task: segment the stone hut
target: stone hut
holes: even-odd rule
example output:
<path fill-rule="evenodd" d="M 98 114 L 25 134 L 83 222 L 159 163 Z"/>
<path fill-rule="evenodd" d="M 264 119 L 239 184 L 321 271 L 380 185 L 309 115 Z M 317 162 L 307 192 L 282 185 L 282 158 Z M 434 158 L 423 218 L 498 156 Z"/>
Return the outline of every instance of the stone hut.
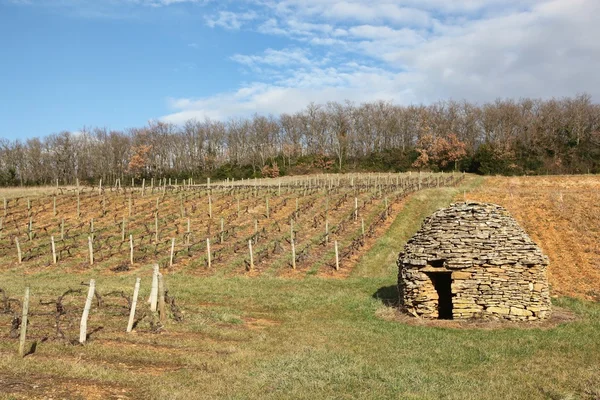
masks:
<path fill-rule="evenodd" d="M 398 259 L 399 275 L 398 284 L 401 306 L 407 313 L 425 318 L 446 319 L 468 319 L 472 318 L 505 319 L 516 321 L 545 319 L 549 317 L 551 306 L 546 271 L 548 259 L 539 248 L 503 207 L 486 203 L 466 202 L 454 204 L 447 208 L 438 210 L 424 221 L 422 227 L 408 242 Z"/>

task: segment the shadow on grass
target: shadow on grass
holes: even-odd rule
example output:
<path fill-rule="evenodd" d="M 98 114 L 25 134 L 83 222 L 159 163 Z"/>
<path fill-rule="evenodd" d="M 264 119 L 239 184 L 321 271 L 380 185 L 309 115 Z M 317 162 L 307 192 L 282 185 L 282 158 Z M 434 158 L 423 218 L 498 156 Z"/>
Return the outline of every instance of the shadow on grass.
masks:
<path fill-rule="evenodd" d="M 381 301 L 385 305 L 391 307 L 395 307 L 399 305 L 398 290 L 396 284 L 391 286 L 385 286 L 378 289 L 372 296 L 373 298 Z"/>

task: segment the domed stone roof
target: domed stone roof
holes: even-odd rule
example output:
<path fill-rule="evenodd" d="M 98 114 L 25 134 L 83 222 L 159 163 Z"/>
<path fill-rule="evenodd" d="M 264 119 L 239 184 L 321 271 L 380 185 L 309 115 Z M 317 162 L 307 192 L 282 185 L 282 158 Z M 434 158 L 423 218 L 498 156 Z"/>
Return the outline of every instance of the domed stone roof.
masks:
<path fill-rule="evenodd" d="M 420 230 L 409 240 L 400 256 L 400 261 L 405 267 L 430 265 L 456 269 L 482 265 L 505 265 L 510 264 L 533 265 L 548 265 L 548 259 L 526 233 L 503 207 L 494 204 L 473 202 L 454 203 L 450 207 L 438 210 L 424 221 Z"/>

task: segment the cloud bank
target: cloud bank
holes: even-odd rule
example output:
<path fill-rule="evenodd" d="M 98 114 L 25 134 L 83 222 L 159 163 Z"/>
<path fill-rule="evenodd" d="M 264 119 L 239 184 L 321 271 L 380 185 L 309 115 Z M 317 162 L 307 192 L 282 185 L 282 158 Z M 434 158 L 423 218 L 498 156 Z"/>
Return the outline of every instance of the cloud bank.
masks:
<path fill-rule="evenodd" d="M 586 91 L 596 98 L 600 97 L 600 75 L 593 70 L 600 64 L 600 26 L 594 19 L 600 12 L 600 2 L 593 0 L 491 1 L 475 0 L 449 1 L 437 0 L 391 2 L 387 1 L 288 0 L 256 2 L 253 22 L 244 28 L 270 36 L 285 36 L 297 44 L 294 48 L 277 49 L 269 48 L 258 54 L 233 54 L 231 59 L 252 72 L 254 79 L 234 91 L 196 99 L 172 99 L 169 104 L 173 112 L 162 119 L 177 123 L 190 118 L 225 118 L 239 114 L 295 112 L 312 102 L 342 101 L 346 99 L 359 103 L 376 99 L 388 100 L 400 104 L 428 102 L 451 98 L 481 102 L 503 97 L 553 97 L 570 96 Z"/>

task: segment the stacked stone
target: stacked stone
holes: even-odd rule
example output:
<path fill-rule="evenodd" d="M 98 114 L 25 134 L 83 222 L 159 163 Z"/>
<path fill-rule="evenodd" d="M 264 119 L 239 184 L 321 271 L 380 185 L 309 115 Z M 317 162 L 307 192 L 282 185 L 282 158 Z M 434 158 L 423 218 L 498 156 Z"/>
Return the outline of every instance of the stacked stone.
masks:
<path fill-rule="evenodd" d="M 431 279 L 432 273 L 441 272 L 451 273 L 452 315 L 454 319 L 481 318 L 499 318 L 513 320 L 531 320 L 548 318 L 550 311 L 550 300 L 546 272 L 548 259 L 504 208 L 493 204 L 469 202 L 454 204 L 447 208 L 438 211 L 424 221 L 423 226 L 408 243 L 398 259 L 400 298 L 405 309 L 413 314 L 429 318 L 438 318 L 438 294 Z"/>

